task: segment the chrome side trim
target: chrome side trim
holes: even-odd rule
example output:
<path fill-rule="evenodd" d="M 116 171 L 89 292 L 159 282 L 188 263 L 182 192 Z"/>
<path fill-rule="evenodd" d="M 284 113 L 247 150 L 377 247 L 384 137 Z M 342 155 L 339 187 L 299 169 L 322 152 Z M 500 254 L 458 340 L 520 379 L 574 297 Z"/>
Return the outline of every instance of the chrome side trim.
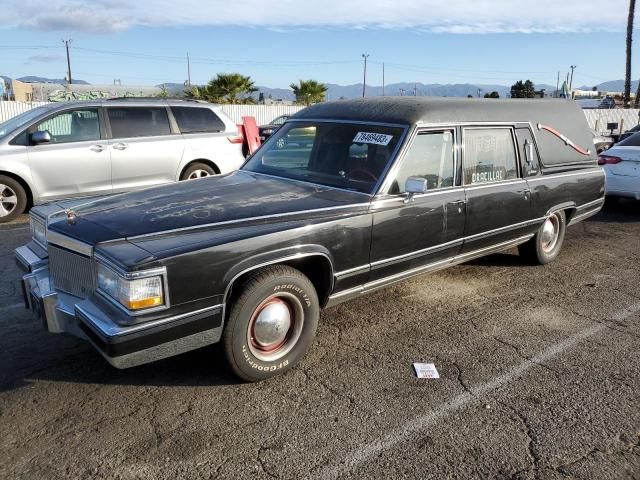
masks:
<path fill-rule="evenodd" d="M 111 322 L 106 319 L 102 318 L 89 310 L 80 304 L 76 304 L 75 309 L 81 313 L 81 318 L 88 321 L 93 327 L 103 334 L 109 337 L 117 337 L 136 332 L 142 331 L 179 320 L 185 318 L 218 309 L 223 309 L 224 305 L 219 304 L 182 314 L 153 321 L 143 323 L 138 325 L 122 327 Z"/>
<path fill-rule="evenodd" d="M 508 231 L 523 227 L 534 225 L 543 221 L 547 218 L 545 217 L 540 217 L 538 218 L 506 226 L 476 234 L 463 238 L 464 241 L 473 240 L 484 237 L 489 236 Z"/>
<path fill-rule="evenodd" d="M 243 275 L 251 271 L 267 266 L 276 264 L 287 261 L 314 256 L 322 256 L 328 260 L 330 267 L 330 281 L 331 283 L 329 292 L 333 290 L 335 276 L 333 263 L 331 259 L 327 254 L 320 252 L 314 252 L 302 253 L 303 252 L 293 255 L 282 257 L 258 264 L 248 268 L 238 273 L 232 277 L 225 289 L 223 306 L 226 308 L 226 304 L 230 290 L 236 280 Z M 223 308 L 223 320 L 224 318 L 225 311 Z"/>
<path fill-rule="evenodd" d="M 605 197 L 601 197 L 601 198 L 595 200 L 581 205 L 576 207 L 578 208 L 576 209 L 587 209 L 592 206 L 598 205 L 600 206 L 604 205 L 605 201 Z"/>
<path fill-rule="evenodd" d="M 330 296 L 328 301 L 325 307 L 330 307 L 356 297 L 362 294 L 367 293 L 410 278 L 417 275 L 435 271 L 464 262 L 492 253 L 500 251 L 516 246 L 525 242 L 532 238 L 534 234 L 529 234 L 504 242 L 463 254 L 454 256 L 446 259 L 402 272 L 349 289 Z"/>
<path fill-rule="evenodd" d="M 338 272 L 337 272 L 333 275 L 337 278 L 346 277 L 360 273 L 368 272 L 370 269 L 371 264 L 368 264 L 364 265 L 345 270 Z"/>
<path fill-rule="evenodd" d="M 394 263 L 400 260 L 407 258 L 440 250 L 458 244 L 462 244 L 466 238 L 462 238 L 458 239 L 447 242 L 411 252 L 393 257 L 383 259 L 375 261 L 370 264 L 372 268 L 382 265 L 390 263 Z"/>
<path fill-rule="evenodd" d="M 175 229 L 166 230 L 133 236 L 127 237 L 123 237 L 127 240 L 134 240 L 159 236 L 173 233 L 205 229 L 213 227 L 231 225 L 235 224 L 275 218 L 279 218 L 318 212 L 341 210 L 359 207 L 369 206 L 370 202 L 363 203 L 351 204 L 315 209 L 280 213 L 254 217 L 250 217 L 225 221 L 192 226 Z M 368 212 L 362 212 L 363 214 Z"/>
<path fill-rule="evenodd" d="M 534 177 L 527 178 L 527 182 L 532 182 L 536 181 L 567 177 L 585 175 L 592 175 L 598 173 L 604 174 L 601 168 L 599 173 L 596 169 L 591 168 L 587 170 L 576 172 L 564 173 L 556 174 L 542 175 Z"/>
<path fill-rule="evenodd" d="M 75 239 L 65 236 L 54 231 L 48 230 L 47 233 L 47 242 L 88 257 L 92 257 L 93 246 Z"/>
<path fill-rule="evenodd" d="M 472 184 L 465 186 L 465 190 L 474 190 L 493 187 L 499 187 L 507 185 L 526 184 L 526 180 L 521 178 L 517 179 L 491 182 L 479 184 Z"/>
<path fill-rule="evenodd" d="M 598 207 L 588 210 L 587 211 L 574 216 L 570 221 L 568 225 L 569 226 L 573 225 L 590 217 L 595 215 L 600 212 L 602 207 L 598 205 Z"/>

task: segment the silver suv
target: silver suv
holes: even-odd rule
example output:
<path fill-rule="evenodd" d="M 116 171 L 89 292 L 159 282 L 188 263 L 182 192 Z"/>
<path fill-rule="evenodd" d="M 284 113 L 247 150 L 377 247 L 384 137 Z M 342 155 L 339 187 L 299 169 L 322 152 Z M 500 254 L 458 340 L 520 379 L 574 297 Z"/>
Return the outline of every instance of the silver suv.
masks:
<path fill-rule="evenodd" d="M 226 173 L 237 169 L 244 163 L 243 139 L 233 121 L 223 113 L 219 107 L 205 103 L 175 100 L 116 99 L 112 100 L 49 104 L 31 110 L 0 124 L 0 222 L 10 221 L 31 205 L 56 199 L 117 193 L 175 181 Z"/>

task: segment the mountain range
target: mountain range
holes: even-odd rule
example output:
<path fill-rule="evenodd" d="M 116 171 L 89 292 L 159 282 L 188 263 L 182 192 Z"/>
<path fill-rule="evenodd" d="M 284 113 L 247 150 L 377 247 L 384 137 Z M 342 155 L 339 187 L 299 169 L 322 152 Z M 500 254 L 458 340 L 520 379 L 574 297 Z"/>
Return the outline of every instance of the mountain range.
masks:
<path fill-rule="evenodd" d="M 508 97 L 510 90 L 509 86 L 494 84 L 474 84 L 470 83 L 454 84 L 428 84 L 403 82 L 386 85 L 383 94 L 391 96 L 410 95 L 425 96 L 456 97 L 476 96 L 497 91 L 502 99 Z M 362 83 L 347 85 L 342 85 L 326 83 L 328 100 L 355 98 L 362 96 Z M 267 98 L 279 99 L 293 101 L 295 97 L 291 89 L 285 88 L 274 88 L 263 86 L 257 86 L 258 91 L 253 95 L 257 98 L 261 92 Z M 597 89 L 603 91 L 622 91 L 624 87 L 624 80 L 613 80 L 598 84 Z M 64 83 L 64 79 L 53 79 L 37 76 L 19 77 L 19 81 L 31 82 Z M 185 85 L 179 83 L 165 83 L 164 85 L 170 94 L 182 94 Z M 366 90 L 367 96 L 382 96 L 384 87 L 367 85 Z M 536 90 L 544 89 L 550 95 L 555 89 L 555 85 L 539 84 L 535 86 Z M 74 83 L 87 85 L 90 83 L 80 79 L 74 79 Z M 633 81 L 631 87 L 632 92 L 636 92 L 638 81 Z M 581 86 L 581 90 L 591 90 L 594 86 Z M 11 78 L 0 76 L 6 81 L 10 82 Z"/>

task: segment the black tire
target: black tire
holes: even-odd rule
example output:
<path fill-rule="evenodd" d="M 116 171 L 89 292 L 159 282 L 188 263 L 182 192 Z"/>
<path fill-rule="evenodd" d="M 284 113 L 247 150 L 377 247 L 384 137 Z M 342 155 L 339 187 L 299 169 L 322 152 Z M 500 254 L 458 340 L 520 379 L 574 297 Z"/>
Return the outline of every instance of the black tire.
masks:
<path fill-rule="evenodd" d="M 23 186 L 17 181 L 10 177 L 4 175 L 0 175 L 0 223 L 5 223 L 11 221 L 24 212 L 27 206 L 28 200 L 27 194 Z"/>
<path fill-rule="evenodd" d="M 532 239 L 518 247 L 519 254 L 530 263 L 542 265 L 549 263 L 557 257 L 562 247 L 566 230 L 566 216 L 564 211 L 557 211 L 547 217 Z M 550 235 L 548 229 L 551 224 L 554 230 L 553 235 Z"/>
<path fill-rule="evenodd" d="M 209 176 L 215 175 L 218 173 L 209 165 L 204 163 L 198 162 L 194 162 L 187 167 L 181 176 L 180 180 L 182 181 L 192 179 L 203 178 Z"/>
<path fill-rule="evenodd" d="M 279 265 L 265 268 L 250 274 L 240 286 L 231 303 L 226 325 L 223 334 L 223 342 L 226 359 L 232 371 L 243 380 L 253 382 L 265 380 L 285 372 L 297 364 L 307 352 L 314 338 L 320 311 L 319 301 L 314 287 L 307 277 L 297 270 L 287 266 Z M 290 321 L 289 325 L 273 320 L 287 317 Z"/>

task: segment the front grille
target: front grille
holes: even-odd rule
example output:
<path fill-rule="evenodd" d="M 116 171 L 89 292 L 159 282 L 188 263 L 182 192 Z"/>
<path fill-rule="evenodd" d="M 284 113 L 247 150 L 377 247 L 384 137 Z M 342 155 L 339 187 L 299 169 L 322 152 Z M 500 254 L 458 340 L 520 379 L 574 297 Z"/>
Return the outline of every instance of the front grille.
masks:
<path fill-rule="evenodd" d="M 49 244 L 48 248 L 49 258 L 49 267 L 50 277 L 54 287 L 59 290 L 81 298 L 87 298 L 95 291 L 94 281 L 93 264 L 90 258 L 68 250 Z"/>

